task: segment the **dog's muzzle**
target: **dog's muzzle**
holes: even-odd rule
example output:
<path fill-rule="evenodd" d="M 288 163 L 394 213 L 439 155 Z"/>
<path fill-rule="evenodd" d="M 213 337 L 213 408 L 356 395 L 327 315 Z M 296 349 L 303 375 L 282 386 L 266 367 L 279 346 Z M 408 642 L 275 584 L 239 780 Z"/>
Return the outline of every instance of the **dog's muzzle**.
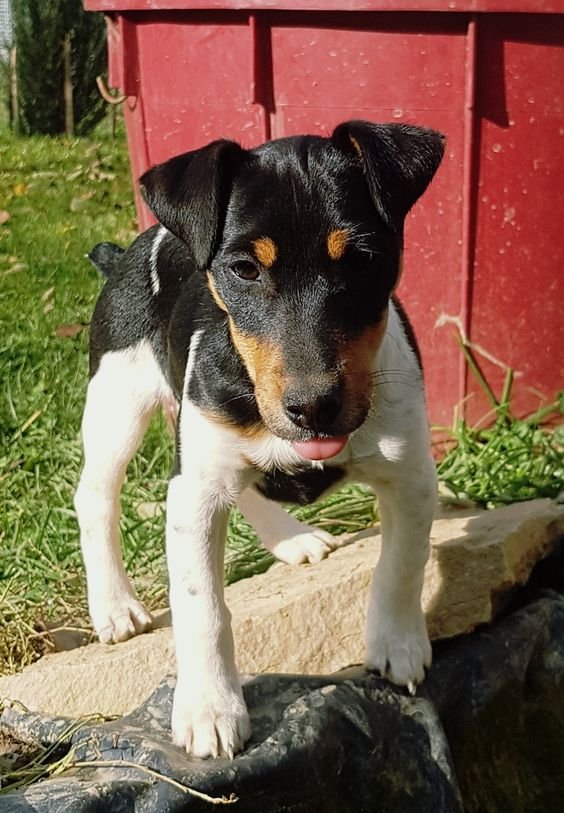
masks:
<path fill-rule="evenodd" d="M 293 424 L 302 429 L 308 430 L 315 435 L 324 434 L 332 435 L 343 406 L 343 392 L 340 384 L 331 384 L 325 388 L 318 387 L 314 388 L 297 384 L 287 388 L 282 399 L 282 403 L 286 416 Z"/>

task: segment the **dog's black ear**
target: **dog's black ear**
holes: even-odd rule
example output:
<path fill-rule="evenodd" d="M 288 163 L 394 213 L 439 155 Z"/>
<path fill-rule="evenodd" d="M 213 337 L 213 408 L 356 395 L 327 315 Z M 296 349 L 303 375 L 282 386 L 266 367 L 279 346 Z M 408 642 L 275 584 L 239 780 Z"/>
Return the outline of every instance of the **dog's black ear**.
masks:
<path fill-rule="evenodd" d="M 332 135 L 333 143 L 344 152 L 356 153 L 362 165 L 372 197 L 378 212 L 388 227 L 401 236 L 406 214 L 425 190 L 435 173 L 443 157 L 445 142 L 444 136 L 436 131 L 406 124 L 378 124 L 362 121 L 348 121 L 337 126 Z"/>
<path fill-rule="evenodd" d="M 236 142 L 225 140 L 218 140 L 200 149 L 182 154 L 152 168 L 143 174 L 140 180 L 140 188 L 146 202 L 159 221 L 168 229 L 187 244 L 199 269 L 207 268 L 221 233 L 225 213 L 235 173 L 243 161 L 246 153 Z"/>

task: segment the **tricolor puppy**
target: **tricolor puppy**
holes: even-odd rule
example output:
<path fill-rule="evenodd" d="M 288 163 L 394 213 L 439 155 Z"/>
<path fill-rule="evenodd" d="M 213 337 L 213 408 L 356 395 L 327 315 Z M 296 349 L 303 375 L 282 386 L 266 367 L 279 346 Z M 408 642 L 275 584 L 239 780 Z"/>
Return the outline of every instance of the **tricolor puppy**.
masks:
<path fill-rule="evenodd" d="M 349 480 L 368 483 L 378 495 L 383 537 L 382 553 L 373 578 L 366 629 L 366 666 L 411 689 L 422 680 L 432 655 L 420 601 L 436 493 L 435 467 L 430 452 L 421 365 L 410 326 L 393 293 L 400 276 L 404 218 L 434 176 L 443 154 L 443 138 L 439 133 L 413 126 L 352 121 L 337 126 L 331 137 L 285 137 L 248 151 L 224 139 L 156 166 L 142 177 L 143 195 L 161 224 L 147 230 L 125 251 L 105 243 L 94 251 L 93 260 L 109 276 L 95 308 L 91 331 L 91 374 L 83 423 L 85 463 L 76 498 L 92 619 L 101 642 L 122 641 L 151 627 L 151 617 L 136 598 L 121 559 L 118 530 L 119 494 L 126 467 L 140 443 L 153 413 L 160 407 L 176 416 L 176 464 L 168 489 L 166 543 L 178 671 L 172 718 L 173 741 L 199 757 L 235 754 L 250 736 L 249 719 L 236 667 L 229 611 L 224 600 L 224 545 L 229 509 L 237 504 L 272 554 L 289 563 L 321 560 L 334 545 L 330 536 L 292 519 L 276 501 L 310 502 Z"/>

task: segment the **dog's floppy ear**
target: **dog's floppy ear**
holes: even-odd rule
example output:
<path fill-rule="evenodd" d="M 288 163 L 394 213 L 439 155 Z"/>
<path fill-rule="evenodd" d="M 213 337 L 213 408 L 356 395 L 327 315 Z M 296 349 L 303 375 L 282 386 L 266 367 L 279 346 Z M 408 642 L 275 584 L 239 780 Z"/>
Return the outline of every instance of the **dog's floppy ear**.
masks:
<path fill-rule="evenodd" d="M 143 174 L 140 180 L 140 188 L 146 202 L 159 221 L 168 229 L 187 244 L 199 269 L 206 269 L 212 256 L 223 225 L 223 220 L 234 176 L 246 153 L 237 143 L 227 140 L 217 140 L 200 149 L 182 154 L 152 168 Z"/>
<path fill-rule="evenodd" d="M 348 121 L 337 126 L 332 135 L 333 143 L 343 151 L 357 154 L 363 168 L 370 192 L 378 212 L 388 227 L 401 236 L 406 214 L 425 190 L 437 170 L 444 152 L 445 137 L 437 131 L 407 124 L 378 124 L 362 121 Z"/>

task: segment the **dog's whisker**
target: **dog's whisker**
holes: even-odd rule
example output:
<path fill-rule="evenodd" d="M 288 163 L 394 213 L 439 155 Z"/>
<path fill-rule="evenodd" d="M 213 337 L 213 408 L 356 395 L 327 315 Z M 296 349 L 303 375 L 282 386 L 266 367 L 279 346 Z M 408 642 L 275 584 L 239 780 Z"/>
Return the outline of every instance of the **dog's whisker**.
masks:
<path fill-rule="evenodd" d="M 388 376 L 374 379 L 373 382 L 374 385 L 380 385 L 386 383 L 391 383 L 395 382 L 400 383 L 409 382 L 412 380 L 406 376 L 405 377 L 397 375 L 392 375 Z"/>
<path fill-rule="evenodd" d="M 375 391 L 375 389 L 386 385 L 403 386 L 407 389 L 411 388 L 408 382 L 396 380 L 397 381 L 385 381 L 377 383 L 372 386 Z M 383 398 L 383 395 L 378 397 Z"/>
<path fill-rule="evenodd" d="M 220 408 L 237 400 L 244 399 L 253 399 L 254 395 L 251 393 L 246 393 L 241 395 L 235 396 L 217 405 Z"/>
<path fill-rule="evenodd" d="M 370 374 L 373 377 L 398 374 L 396 375 L 402 375 L 406 377 L 411 377 L 411 373 L 407 371 L 399 369 L 394 369 L 391 368 L 387 369 L 374 371 Z"/>
<path fill-rule="evenodd" d="M 373 383 L 376 384 L 394 381 L 399 381 L 397 382 L 406 381 L 408 382 L 412 380 L 409 375 L 403 375 L 399 373 L 392 373 L 379 376 L 373 376 Z"/>
<path fill-rule="evenodd" d="M 372 386 L 375 388 L 384 387 L 382 386 L 391 385 L 404 386 L 409 387 L 410 383 L 407 379 L 395 378 L 397 379 L 391 378 L 373 382 Z"/>

